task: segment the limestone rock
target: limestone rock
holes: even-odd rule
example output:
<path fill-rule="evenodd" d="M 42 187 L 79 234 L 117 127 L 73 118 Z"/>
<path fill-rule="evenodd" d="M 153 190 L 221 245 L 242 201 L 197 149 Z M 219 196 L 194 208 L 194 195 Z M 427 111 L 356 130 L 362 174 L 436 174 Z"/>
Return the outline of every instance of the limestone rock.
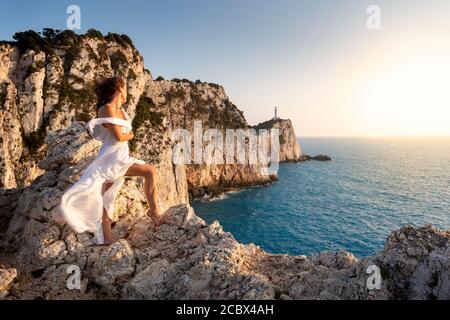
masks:
<path fill-rule="evenodd" d="M 304 155 L 302 156 L 302 160 L 305 161 L 315 160 L 318 161 L 330 161 L 332 160 L 331 157 L 330 157 L 326 155 L 321 154 L 319 155 L 314 156 Z"/>
<path fill-rule="evenodd" d="M 337 252 L 327 251 L 324 252 L 320 252 L 319 254 L 312 256 L 312 262 L 316 265 L 321 265 L 325 266 L 329 268 L 344 269 L 349 268 L 358 261 L 351 253 L 343 251 Z"/>
<path fill-rule="evenodd" d="M 161 117 L 161 123 L 164 123 L 174 131 L 178 129 L 186 129 L 190 134 L 191 139 L 194 140 L 194 125 L 197 120 L 200 124 L 202 132 L 210 127 L 221 131 L 224 140 L 227 129 L 245 129 L 249 127 L 243 114 L 230 100 L 226 94 L 224 88 L 215 84 L 197 81 L 179 80 L 175 79 L 171 81 L 162 80 L 158 81 L 152 81 L 147 84 L 144 94 L 141 98 L 141 102 L 150 108 L 153 113 Z M 267 165 L 251 164 L 247 154 L 244 163 L 239 163 L 237 158 L 230 164 L 225 164 L 225 160 L 217 164 L 195 163 L 193 158 L 187 163 L 186 168 L 185 180 L 191 197 L 200 197 L 206 193 L 210 195 L 218 195 L 222 192 L 236 188 L 272 183 L 275 178 L 267 173 Z M 154 134 L 145 134 L 141 141 L 148 141 Z M 202 140 L 201 145 L 205 146 L 206 142 Z M 149 123 L 146 127 L 155 126 Z M 220 151 L 217 159 L 221 158 Z M 143 149 L 141 144 L 138 149 Z M 138 136 L 142 134 L 138 132 Z"/>
<path fill-rule="evenodd" d="M 358 260 L 349 252 L 322 252 L 310 257 L 268 253 L 253 244 L 241 244 L 216 221 L 210 224 L 198 217 L 189 205 L 189 197 L 244 186 L 270 183 L 275 178 L 266 174 L 267 166 L 235 165 L 174 165 L 172 161 L 174 143 L 172 134 L 179 126 L 192 132 L 194 120 L 199 119 L 205 126 L 217 126 L 220 130 L 249 128 L 241 111 L 231 103 L 222 87 L 215 84 L 182 80 L 154 81 L 150 73 L 144 69 L 143 59 L 129 41 L 122 37 L 78 36 L 69 36 L 72 46 L 53 48 L 49 51 L 20 50 L 11 44 L 0 44 L 0 227 L 0 297 L 6 299 L 310 299 L 450 299 L 450 232 L 430 227 L 418 228 L 406 227 L 392 233 L 383 250 L 375 256 Z M 123 239 L 108 247 L 95 246 L 90 233 L 75 234 L 62 220 L 58 207 L 62 193 L 77 181 L 98 151 L 100 143 L 90 138 L 84 126 L 94 114 L 92 92 L 94 83 L 100 79 L 115 74 L 126 76 L 129 95 L 127 112 L 132 116 L 136 139 L 129 144 L 132 155 L 154 165 L 158 171 L 158 184 L 161 208 L 166 211 L 164 222 L 158 229 L 147 216 L 142 178 L 127 177 L 116 199 L 113 231 Z M 282 120 L 270 125 L 282 128 L 282 161 L 296 161 L 301 155 L 290 121 Z M 68 286 L 70 268 L 80 268 L 80 289 Z M 374 266 L 379 269 L 379 287 L 372 288 L 369 270 Z"/>
<path fill-rule="evenodd" d="M 376 262 L 379 264 L 383 274 L 387 276 L 388 286 L 391 293 L 394 298 L 405 299 L 449 299 L 450 295 L 450 231 L 442 231 L 431 226 L 427 226 L 423 228 L 417 229 L 410 227 L 406 227 L 391 234 L 386 242 L 385 249 L 376 258 Z"/>
<path fill-rule="evenodd" d="M 64 32 L 58 36 L 67 39 L 64 45 L 54 39 L 45 39 L 51 43 L 51 48 L 45 47 L 40 50 L 20 49 L 13 44 L 0 44 L 0 138 L 0 188 L 22 188 L 30 185 L 38 177 L 63 159 L 55 159 L 57 163 L 45 162 L 46 150 L 52 148 L 53 139 L 44 139 L 58 130 L 70 128 L 75 121 L 86 121 L 95 116 L 95 85 L 105 77 L 119 75 L 127 79 L 128 99 L 125 107 L 132 120 L 136 139 L 131 142 L 133 155 L 155 165 L 162 173 L 160 181 L 164 188 L 172 189 L 176 192 L 161 195 L 163 204 L 170 206 L 188 202 L 188 189 L 192 197 L 206 193 L 218 194 L 229 189 L 271 183 L 275 177 L 265 174 L 265 166 L 245 164 L 215 165 L 172 165 L 171 132 L 181 127 L 192 132 L 194 120 L 201 121 L 205 129 L 210 127 L 222 130 L 248 128 L 244 115 L 230 100 L 221 86 L 211 83 L 175 79 L 171 81 L 154 81 L 149 71 L 144 68 L 143 58 L 129 40 L 122 36 L 106 37 L 91 33 L 78 36 L 69 32 Z M 58 151 L 62 157 L 78 158 Z M 71 173 L 67 172 L 68 179 Z"/>
<path fill-rule="evenodd" d="M 46 146 L 44 139 L 49 133 L 69 127 L 74 121 L 86 121 L 95 116 L 95 97 L 94 88 L 97 82 L 107 76 L 120 75 L 127 79 L 129 98 L 127 105 L 127 111 L 133 118 L 139 97 L 142 93 L 147 82 L 151 80 L 151 76 L 144 68 L 144 62 L 138 51 L 130 44 L 120 40 L 87 35 L 79 36 L 65 32 L 59 37 L 67 37 L 64 45 L 54 39 L 47 39 L 47 44 L 52 42 L 51 47 L 27 49 L 22 46 L 20 50 L 13 44 L 0 44 L 0 138 L 0 177 L 0 188 L 15 188 L 28 186 L 45 171 L 36 164 L 45 157 Z"/>
<path fill-rule="evenodd" d="M 302 152 L 297 140 L 291 121 L 288 119 L 277 119 L 272 119 L 268 121 L 260 123 L 252 128 L 257 130 L 262 129 L 270 130 L 275 129 L 279 130 L 280 135 L 279 136 L 280 149 L 279 152 L 279 162 L 294 162 L 302 160 Z"/>
<path fill-rule="evenodd" d="M 7 268 L 9 269 L 1 268 L 0 266 L 0 298 L 2 298 L 7 295 L 7 291 L 9 286 L 13 282 L 17 275 L 17 270 L 13 268 Z"/>
<path fill-rule="evenodd" d="M 129 277 L 134 272 L 135 260 L 134 253 L 127 241 L 122 239 L 105 249 L 101 248 L 93 252 L 89 257 L 88 263 L 92 263 L 92 268 L 90 272 L 93 281 L 103 286 L 110 286 L 119 281 L 123 281 Z"/>

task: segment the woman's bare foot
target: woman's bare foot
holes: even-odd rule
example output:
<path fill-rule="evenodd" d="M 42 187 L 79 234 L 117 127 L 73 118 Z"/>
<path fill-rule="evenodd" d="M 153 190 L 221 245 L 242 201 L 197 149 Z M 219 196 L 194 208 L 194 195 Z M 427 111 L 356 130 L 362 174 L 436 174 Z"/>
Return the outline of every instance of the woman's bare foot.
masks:
<path fill-rule="evenodd" d="M 113 244 L 119 240 L 120 239 L 112 234 L 108 236 L 103 237 L 105 238 L 104 239 L 103 245 L 108 246 Z"/>
<path fill-rule="evenodd" d="M 150 208 L 147 212 L 147 214 L 153 221 L 157 227 L 161 226 L 162 221 L 162 217 L 159 211 L 159 209 Z"/>

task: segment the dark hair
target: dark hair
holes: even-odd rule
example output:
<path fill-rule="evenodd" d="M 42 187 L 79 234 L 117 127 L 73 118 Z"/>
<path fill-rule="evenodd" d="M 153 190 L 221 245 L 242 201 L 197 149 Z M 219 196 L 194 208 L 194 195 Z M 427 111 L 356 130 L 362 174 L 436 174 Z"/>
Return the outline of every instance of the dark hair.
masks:
<path fill-rule="evenodd" d="M 98 109 L 104 105 L 112 101 L 116 93 L 120 88 L 125 87 L 125 82 L 122 78 L 118 77 L 112 77 L 104 80 L 97 85 L 96 89 L 97 99 L 97 103 L 96 110 L 98 115 Z"/>

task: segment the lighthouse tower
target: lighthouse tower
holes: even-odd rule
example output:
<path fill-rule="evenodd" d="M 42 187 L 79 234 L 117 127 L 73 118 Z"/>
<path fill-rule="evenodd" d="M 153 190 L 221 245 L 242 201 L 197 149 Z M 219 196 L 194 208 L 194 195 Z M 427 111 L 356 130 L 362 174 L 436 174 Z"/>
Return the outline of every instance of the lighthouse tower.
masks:
<path fill-rule="evenodd" d="M 277 115 L 277 106 L 275 106 L 274 111 L 274 118 L 273 116 L 272 120 L 276 120 L 280 119 Z"/>

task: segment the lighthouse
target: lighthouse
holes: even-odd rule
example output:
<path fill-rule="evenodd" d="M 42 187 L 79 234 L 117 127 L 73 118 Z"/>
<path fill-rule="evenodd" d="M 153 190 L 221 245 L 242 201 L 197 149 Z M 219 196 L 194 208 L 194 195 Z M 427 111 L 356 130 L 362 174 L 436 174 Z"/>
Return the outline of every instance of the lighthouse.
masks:
<path fill-rule="evenodd" d="M 277 115 L 277 106 L 275 106 L 274 111 L 274 118 L 273 116 L 272 120 L 278 120 L 279 118 Z"/>

